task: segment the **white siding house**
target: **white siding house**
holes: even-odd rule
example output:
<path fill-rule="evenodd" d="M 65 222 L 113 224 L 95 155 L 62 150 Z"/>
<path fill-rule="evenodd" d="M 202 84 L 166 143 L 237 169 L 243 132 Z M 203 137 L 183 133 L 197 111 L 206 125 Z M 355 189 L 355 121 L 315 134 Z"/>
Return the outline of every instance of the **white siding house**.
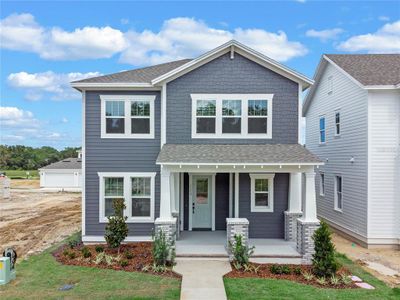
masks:
<path fill-rule="evenodd" d="M 316 83 L 311 89 L 304 102 L 303 113 L 306 118 L 306 147 L 323 160 L 325 165 L 316 170 L 317 205 L 318 215 L 339 231 L 351 236 L 364 246 L 381 245 L 399 245 L 400 235 L 400 123 L 400 55 L 324 55 L 321 60 L 315 76 Z"/>
<path fill-rule="evenodd" d="M 82 183 L 82 178 L 81 157 L 77 158 L 68 158 L 58 162 L 49 165 L 39 169 L 40 179 L 40 187 L 43 188 L 58 190 L 63 191 L 81 191 Z"/>

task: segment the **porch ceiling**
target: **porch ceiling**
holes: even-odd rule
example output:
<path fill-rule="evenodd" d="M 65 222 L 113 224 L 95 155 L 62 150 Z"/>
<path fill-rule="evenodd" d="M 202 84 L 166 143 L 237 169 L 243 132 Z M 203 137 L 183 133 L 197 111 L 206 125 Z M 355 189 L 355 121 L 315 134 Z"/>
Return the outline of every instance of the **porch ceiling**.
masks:
<path fill-rule="evenodd" d="M 242 145 L 237 145 L 190 144 L 164 144 L 157 158 L 157 164 L 166 165 L 192 165 L 196 164 L 201 165 L 284 165 L 320 165 L 324 163 L 321 160 L 300 144 Z"/>

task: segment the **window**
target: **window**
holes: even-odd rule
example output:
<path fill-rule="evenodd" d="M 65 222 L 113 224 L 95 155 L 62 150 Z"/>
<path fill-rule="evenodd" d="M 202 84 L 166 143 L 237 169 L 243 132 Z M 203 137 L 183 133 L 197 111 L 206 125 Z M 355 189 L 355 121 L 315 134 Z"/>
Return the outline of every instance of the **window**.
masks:
<path fill-rule="evenodd" d="M 340 113 L 341 112 L 337 111 L 335 113 L 335 135 L 338 136 L 339 136 L 341 132 L 340 123 Z"/>
<path fill-rule="evenodd" d="M 268 131 L 268 100 L 248 100 L 248 134 L 266 134 Z"/>
<path fill-rule="evenodd" d="M 242 113 L 241 108 L 241 100 L 223 100 L 222 103 L 222 133 L 241 133 L 241 117 Z"/>
<path fill-rule="evenodd" d="M 273 212 L 273 184 L 274 174 L 250 174 L 251 182 L 251 212 Z"/>
<path fill-rule="evenodd" d="M 206 134 L 214 134 L 216 131 L 216 100 L 197 100 L 196 105 L 196 132 Z"/>
<path fill-rule="evenodd" d="M 101 95 L 101 138 L 154 138 L 154 106 L 155 96 L 151 95 Z"/>
<path fill-rule="evenodd" d="M 131 222 L 135 223 L 140 222 L 150 222 L 154 221 L 154 207 L 155 197 L 154 199 L 155 179 L 156 173 L 137 173 L 115 172 L 98 172 L 100 185 L 100 203 L 99 207 L 100 211 L 100 223 L 108 222 L 107 216 L 112 216 L 114 212 L 112 204 L 114 199 L 118 198 L 124 200 L 126 207 L 124 214 L 127 218 L 127 222 Z"/>
<path fill-rule="evenodd" d="M 325 194 L 325 178 L 324 173 L 320 173 L 320 183 L 319 181 L 320 185 L 319 186 L 320 196 L 324 196 Z"/>
<path fill-rule="evenodd" d="M 326 134 L 325 121 L 325 117 L 320 117 L 319 122 L 319 142 L 320 144 L 324 144 L 326 141 Z"/>
<path fill-rule="evenodd" d="M 334 206 L 335 210 L 342 211 L 343 207 L 343 196 L 342 192 L 343 184 L 342 176 L 335 176 L 335 180 L 334 191 L 335 191 L 334 200 L 335 201 Z"/>
<path fill-rule="evenodd" d="M 328 87 L 327 86 L 328 94 L 332 94 L 333 90 L 333 76 L 329 76 L 327 81 Z"/>
<path fill-rule="evenodd" d="M 267 139 L 272 138 L 272 94 L 191 94 L 192 100 L 192 138 L 260 138 Z"/>

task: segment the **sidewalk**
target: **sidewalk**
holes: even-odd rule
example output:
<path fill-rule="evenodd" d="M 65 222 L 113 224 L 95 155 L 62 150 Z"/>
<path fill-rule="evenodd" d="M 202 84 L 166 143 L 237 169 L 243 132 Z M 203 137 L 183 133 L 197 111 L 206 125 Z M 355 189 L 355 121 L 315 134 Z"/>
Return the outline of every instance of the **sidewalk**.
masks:
<path fill-rule="evenodd" d="M 181 300 L 193 300 L 202 299 L 225 300 L 227 299 L 224 287 L 222 276 L 232 270 L 231 269 L 228 259 L 220 259 L 188 258 L 180 258 L 176 260 L 175 271 L 183 276 L 181 290 Z"/>

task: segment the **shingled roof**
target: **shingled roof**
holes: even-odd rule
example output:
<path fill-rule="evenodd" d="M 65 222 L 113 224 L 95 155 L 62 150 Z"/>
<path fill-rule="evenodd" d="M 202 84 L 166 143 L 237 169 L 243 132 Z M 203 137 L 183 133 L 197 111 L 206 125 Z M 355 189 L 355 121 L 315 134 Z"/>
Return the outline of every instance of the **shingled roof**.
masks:
<path fill-rule="evenodd" d="M 82 159 L 80 158 L 67 158 L 62 160 L 43 167 L 39 169 L 42 169 L 65 169 L 69 169 L 78 170 L 82 168 Z"/>
<path fill-rule="evenodd" d="M 89 78 L 71 82 L 74 83 L 151 83 L 151 79 L 152 80 L 175 69 L 188 62 L 192 59 L 185 59 L 181 60 L 175 61 L 170 62 L 147 67 L 143 68 L 130 70 L 96 77 Z"/>
<path fill-rule="evenodd" d="M 287 164 L 321 164 L 321 160 L 300 144 L 275 144 L 253 145 L 240 145 L 234 144 L 230 145 L 196 144 L 165 144 L 162 148 L 157 159 L 157 163 L 162 164 L 166 164 L 170 163 L 175 164 L 185 163 L 200 164 Z"/>
<path fill-rule="evenodd" d="M 331 60 L 346 72 L 363 85 L 367 86 L 372 85 L 396 85 L 400 83 L 400 54 L 330 54 L 324 55 Z"/>

